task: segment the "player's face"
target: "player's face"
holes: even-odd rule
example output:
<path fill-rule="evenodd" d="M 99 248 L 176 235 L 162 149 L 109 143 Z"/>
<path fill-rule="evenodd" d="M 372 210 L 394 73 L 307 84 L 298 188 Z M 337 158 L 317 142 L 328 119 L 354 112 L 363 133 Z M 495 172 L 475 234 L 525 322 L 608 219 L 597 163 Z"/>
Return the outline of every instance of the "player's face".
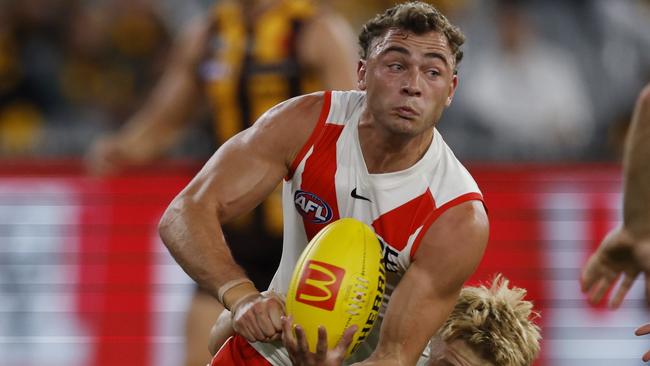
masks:
<path fill-rule="evenodd" d="M 426 366 L 495 366 L 494 364 L 480 356 L 469 347 L 464 340 L 456 340 L 449 343 L 446 343 L 440 340 L 434 340 L 434 343 L 432 344 L 430 358 Z"/>
<path fill-rule="evenodd" d="M 413 136 L 431 128 L 439 119 L 444 109 L 450 105 L 458 80 L 453 71 L 455 62 L 446 37 L 438 32 L 430 32 L 419 35 L 397 29 L 389 29 L 384 36 L 373 41 L 368 59 L 360 63 L 358 73 L 360 89 L 366 90 L 368 107 L 372 117 L 393 133 Z"/>

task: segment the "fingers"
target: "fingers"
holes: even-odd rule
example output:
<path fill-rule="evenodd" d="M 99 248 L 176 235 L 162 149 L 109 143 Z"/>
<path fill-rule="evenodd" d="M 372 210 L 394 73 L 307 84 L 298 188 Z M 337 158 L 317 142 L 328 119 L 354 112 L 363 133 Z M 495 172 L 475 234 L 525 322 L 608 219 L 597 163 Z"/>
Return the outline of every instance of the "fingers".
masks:
<path fill-rule="evenodd" d="M 282 305 L 277 299 L 261 296 L 257 296 L 253 298 L 245 300 L 245 303 L 233 307 L 233 326 L 236 332 L 242 335 L 248 340 L 252 342 L 257 341 L 267 342 L 280 338 L 280 333 L 283 328 L 281 317 L 283 316 Z"/>
<path fill-rule="evenodd" d="M 91 148 L 90 152 L 85 156 L 85 161 L 87 168 L 91 174 L 99 176 L 114 174 L 120 170 L 127 160 L 114 137 L 106 137 L 95 142 Z"/>
<path fill-rule="evenodd" d="M 321 325 L 318 329 L 318 338 L 316 346 L 316 353 L 317 359 L 321 359 L 321 360 L 326 358 L 326 356 L 328 348 L 327 333 L 325 327 Z"/>
<path fill-rule="evenodd" d="M 242 321 L 233 322 L 233 327 L 234 331 L 242 336 L 247 340 L 251 342 L 254 342 L 258 340 L 258 338 L 263 337 L 257 332 L 256 332 L 255 328 L 250 326 L 249 323 Z"/>
<path fill-rule="evenodd" d="M 281 338 L 283 343 L 285 347 L 288 351 L 290 355 L 296 354 L 297 350 L 297 342 L 292 329 L 292 316 L 287 317 L 283 316 L 281 320 L 282 322 L 282 329 Z"/>
<path fill-rule="evenodd" d="M 345 331 L 342 337 L 337 344 L 335 348 L 336 352 L 340 352 L 341 357 L 345 356 L 347 349 L 351 343 L 356 332 L 358 328 L 356 324 L 352 326 L 348 327 Z"/>
<path fill-rule="evenodd" d="M 597 265 L 594 257 L 598 254 L 593 254 L 591 258 L 587 262 L 583 268 L 580 279 L 581 287 L 582 292 L 586 293 L 590 290 L 598 278 L 595 273 L 597 271 L 593 268 Z"/>
<path fill-rule="evenodd" d="M 301 354 L 305 354 L 309 352 L 309 347 L 306 335 L 303 328 L 299 325 L 296 325 L 294 329 L 295 331 L 297 342 L 298 348 L 298 352 Z"/>
<path fill-rule="evenodd" d="M 610 306 L 614 308 L 618 308 L 634 282 L 638 273 L 630 274 L 623 274 L 623 279 L 617 290 L 615 295 L 611 301 Z"/>
<path fill-rule="evenodd" d="M 275 302 L 277 306 L 271 306 L 269 313 L 270 326 L 272 327 L 274 333 L 277 335 L 281 332 L 283 328 L 281 319 L 284 315 L 285 310 L 284 305 L 281 300 L 276 297 L 270 297 L 269 300 Z"/>
<path fill-rule="evenodd" d="M 283 343 L 289 354 L 291 360 L 294 365 L 302 365 L 337 366 L 342 365 L 347 349 L 351 343 L 358 326 L 352 326 L 346 329 L 341 339 L 333 349 L 328 349 L 328 341 L 326 328 L 321 325 L 318 329 L 318 338 L 316 343 L 315 352 L 311 352 L 305 331 L 300 325 L 296 325 L 292 330 L 293 323 L 292 318 L 283 316 L 281 320 L 282 324 L 282 332 L 281 336 Z"/>
<path fill-rule="evenodd" d="M 589 291 L 588 296 L 588 301 L 592 304 L 598 304 L 602 299 L 611 285 L 611 283 L 608 279 L 604 278 L 599 278 Z"/>
<path fill-rule="evenodd" d="M 650 334 L 650 323 L 646 323 L 635 330 L 635 335 L 638 336 Z M 650 349 L 643 354 L 642 359 L 645 363 L 646 362 L 650 361 Z"/>
<path fill-rule="evenodd" d="M 635 330 L 635 335 L 638 336 L 649 334 L 650 334 L 650 323 L 647 323 L 639 327 Z"/>

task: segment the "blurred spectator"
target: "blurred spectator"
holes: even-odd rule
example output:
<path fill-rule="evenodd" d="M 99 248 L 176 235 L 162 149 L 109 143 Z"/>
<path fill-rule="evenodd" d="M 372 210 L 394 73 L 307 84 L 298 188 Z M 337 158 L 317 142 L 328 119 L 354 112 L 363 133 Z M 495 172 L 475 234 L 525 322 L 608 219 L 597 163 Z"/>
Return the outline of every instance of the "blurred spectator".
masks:
<path fill-rule="evenodd" d="M 125 1 L 28 0 L 0 2 L 0 156 L 80 154 L 92 134 L 102 129 L 104 121 L 121 120 L 133 110 L 160 70 L 169 39 L 167 32 L 149 0 Z"/>
<path fill-rule="evenodd" d="M 135 110 L 142 101 L 151 84 L 160 74 L 170 38 L 161 20 L 157 16 L 149 0 L 120 0 L 107 2 L 91 3 L 83 7 L 79 7 L 69 23 L 67 38 L 65 63 L 61 71 L 62 84 L 65 97 L 75 107 L 95 108 L 106 111 L 113 119 L 121 121 Z"/>
<path fill-rule="evenodd" d="M 605 145 L 604 140 L 608 143 L 608 152 L 614 152 L 617 157 L 621 155 L 624 137 L 630 123 L 635 97 L 646 82 L 650 81 L 650 0 L 608 1 L 599 0 L 593 2 L 595 18 L 597 22 L 599 32 L 597 52 L 591 62 L 598 65 L 598 73 L 589 86 L 596 94 L 597 100 L 595 112 L 605 120 L 599 121 L 599 131 L 596 146 Z M 594 157 L 601 158 L 596 147 Z"/>
<path fill-rule="evenodd" d="M 61 63 L 61 56 L 57 48 L 63 36 L 64 13 L 71 2 L 67 1 L 26 0 L 0 3 L 0 155 L 28 154 L 40 140 L 45 114 L 56 113 L 62 100 L 59 94 L 55 75 Z"/>
<path fill-rule="evenodd" d="M 581 78 L 580 70 L 573 57 L 562 49 L 546 42 L 539 34 L 533 23 L 528 19 L 525 9 L 519 1 L 503 1 L 496 1 L 492 14 L 491 25 L 483 28 L 496 30 L 495 39 L 490 42 L 489 35 L 482 35 L 472 44 L 480 47 L 467 51 L 472 53 L 467 64 L 460 70 L 461 80 L 455 108 L 462 110 L 468 122 L 448 135 L 451 145 L 458 149 L 461 158 L 479 160 L 522 160 L 575 159 L 580 157 L 591 140 L 593 125 L 590 101 Z M 442 130 L 455 123 L 453 118 L 448 122 L 443 121 Z M 462 87 L 463 82 L 471 86 Z"/>

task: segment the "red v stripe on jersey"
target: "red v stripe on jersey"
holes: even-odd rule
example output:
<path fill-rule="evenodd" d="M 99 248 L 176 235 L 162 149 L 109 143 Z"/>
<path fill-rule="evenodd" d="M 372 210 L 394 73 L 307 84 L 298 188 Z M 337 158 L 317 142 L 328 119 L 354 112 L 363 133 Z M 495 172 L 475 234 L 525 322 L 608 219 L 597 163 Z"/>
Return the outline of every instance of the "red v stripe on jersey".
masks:
<path fill-rule="evenodd" d="M 329 223 L 339 219 L 339 213 L 335 185 L 336 161 L 337 163 L 336 148 L 336 143 L 343 129 L 343 125 L 325 124 L 320 135 L 317 139 L 312 153 L 307 159 L 302 177 L 301 190 L 312 193 L 329 205 L 332 211 L 332 218 L 328 222 L 322 223 L 315 223 L 311 221 L 303 216 L 303 221 L 308 241 L 317 234 L 323 227 Z"/>
<path fill-rule="evenodd" d="M 390 211 L 386 212 L 375 220 L 372 225 L 376 233 L 382 237 L 384 241 L 388 243 L 393 248 L 401 251 L 406 247 L 409 236 L 420 226 L 424 223 L 425 220 L 435 208 L 435 202 L 429 188 L 423 194 Z"/>
<path fill-rule="evenodd" d="M 329 113 L 331 105 L 331 91 L 325 91 L 323 95 L 323 104 L 319 118 L 319 119 L 314 129 L 310 135 L 307 141 L 303 146 L 295 158 L 291 165 L 290 170 L 288 174 L 285 178 L 287 181 L 291 179 L 295 171 L 302 160 L 316 140 L 321 134 L 326 123 Z"/>

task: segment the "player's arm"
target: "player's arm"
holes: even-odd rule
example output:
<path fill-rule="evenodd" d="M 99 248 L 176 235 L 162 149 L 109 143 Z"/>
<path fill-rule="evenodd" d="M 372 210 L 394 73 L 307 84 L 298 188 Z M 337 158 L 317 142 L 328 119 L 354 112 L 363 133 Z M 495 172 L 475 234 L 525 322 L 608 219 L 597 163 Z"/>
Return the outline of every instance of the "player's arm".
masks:
<path fill-rule="evenodd" d="M 324 8 L 311 21 L 307 23 L 299 38 L 298 51 L 300 61 L 305 67 L 315 69 L 320 76 L 324 87 L 331 90 L 349 90 L 356 89 L 357 80 L 356 73 L 356 66 L 358 59 L 355 43 L 355 37 L 348 22 L 330 9 Z"/>
<path fill-rule="evenodd" d="M 624 177 L 625 183 L 624 190 L 625 194 L 624 203 L 624 225 L 633 237 L 646 240 L 650 239 L 650 210 L 648 204 L 650 200 L 650 145 L 647 141 L 650 141 L 650 83 L 643 90 L 637 102 L 630 129 L 627 138 L 624 162 Z"/>
<path fill-rule="evenodd" d="M 415 365 L 426 344 L 444 322 L 454 307 L 463 284 L 474 271 L 479 263 L 487 243 L 488 235 L 488 222 L 486 213 L 481 203 L 476 201 L 470 201 L 449 209 L 436 220 L 425 234 L 411 264 L 393 293 L 381 328 L 378 346 L 368 360 L 359 363 L 363 365 Z"/>
<path fill-rule="evenodd" d="M 612 307 L 618 307 L 640 272 L 644 272 L 646 279 L 646 300 L 650 302 L 650 224 L 650 211 L 647 204 L 650 200 L 650 131 L 650 84 L 642 92 L 636 104 L 630 128 L 628 132 L 624 156 L 624 182 L 623 225 L 611 231 L 585 265 L 582 272 L 581 279 L 582 290 L 589 293 L 589 300 L 593 303 L 599 303 L 611 286 L 615 284 L 622 273 L 623 279 L 611 302 Z"/>
<path fill-rule="evenodd" d="M 145 103 L 126 123 L 119 131 L 112 135 L 103 137 L 93 144 L 87 158 L 90 171 L 99 174 L 115 173 L 126 166 L 145 164 L 159 157 L 177 142 L 186 124 L 190 122 L 201 100 L 202 93 L 197 74 L 198 63 L 204 52 L 209 30 L 206 19 L 201 18 L 192 21 L 175 42 L 170 54 L 170 58 L 162 76 L 155 86 Z"/>
<path fill-rule="evenodd" d="M 288 172 L 291 163 L 315 126 L 323 104 L 322 93 L 299 97 L 278 105 L 267 112 L 250 128 L 241 132 L 222 145 L 185 189 L 173 200 L 162 217 L 159 229 L 163 241 L 181 267 L 203 288 L 219 299 L 221 290 L 221 303 L 233 313 L 234 329 L 250 340 L 267 340 L 281 330 L 280 317 L 283 311 L 283 303 L 273 296 L 261 296 L 251 282 L 241 282 L 247 275 L 233 259 L 225 240 L 221 225 L 252 209 L 268 196 Z"/>
<path fill-rule="evenodd" d="M 219 315 L 217 319 L 213 325 L 210 332 L 209 338 L 208 347 L 210 354 L 214 356 L 228 338 L 234 335 L 234 330 L 232 326 L 232 322 L 231 315 L 230 311 L 224 309 Z"/>

